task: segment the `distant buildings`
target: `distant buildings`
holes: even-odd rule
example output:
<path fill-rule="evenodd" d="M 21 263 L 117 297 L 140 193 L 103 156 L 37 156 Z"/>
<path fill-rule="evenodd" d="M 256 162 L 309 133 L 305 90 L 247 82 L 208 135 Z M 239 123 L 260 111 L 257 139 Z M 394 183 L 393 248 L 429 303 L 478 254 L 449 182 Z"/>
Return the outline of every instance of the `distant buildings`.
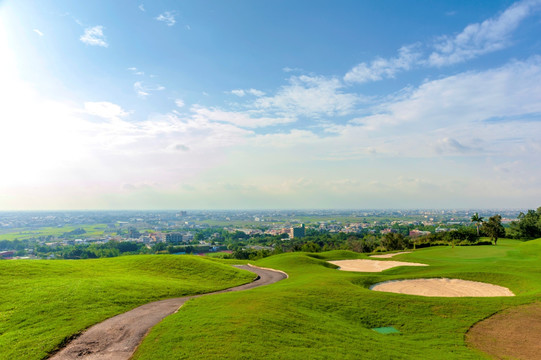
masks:
<path fill-rule="evenodd" d="M 166 236 L 166 242 L 174 243 L 187 242 L 194 240 L 194 236 L 193 233 L 187 232 L 183 233 L 177 232 L 173 232 L 171 233 L 167 233 Z"/>
<path fill-rule="evenodd" d="M 412 238 L 414 238 L 426 235 L 430 235 L 432 233 L 429 231 L 423 231 L 415 229 L 409 231 L 409 236 Z"/>
<path fill-rule="evenodd" d="M 172 233 L 167 233 L 166 236 L 166 242 L 173 243 L 179 243 L 183 241 L 183 235 L 182 233 L 174 232 Z"/>
<path fill-rule="evenodd" d="M 137 229 L 133 227 L 129 227 L 128 230 L 128 238 L 132 239 L 136 239 L 140 237 L 141 235 L 141 234 Z"/>
<path fill-rule="evenodd" d="M 0 258 L 3 259 L 12 259 L 15 255 L 15 251 L 1 251 L 0 254 Z"/>

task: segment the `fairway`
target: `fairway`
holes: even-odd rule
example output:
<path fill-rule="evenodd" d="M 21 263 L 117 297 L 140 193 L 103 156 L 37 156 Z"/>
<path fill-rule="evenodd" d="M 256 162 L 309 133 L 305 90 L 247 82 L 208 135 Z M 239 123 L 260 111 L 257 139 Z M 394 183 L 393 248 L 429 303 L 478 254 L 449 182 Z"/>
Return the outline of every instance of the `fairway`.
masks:
<path fill-rule="evenodd" d="M 483 353 L 467 346 L 464 337 L 469 328 L 478 322 L 501 310 L 538 301 L 541 295 L 541 280 L 538 275 L 541 270 L 541 241 L 520 242 L 502 239 L 497 246 L 443 247 L 424 249 L 397 256 L 400 260 L 424 263 L 431 266 L 394 268 L 380 273 L 358 273 L 338 271 L 327 260 L 366 258 L 366 255 L 343 251 L 313 254 L 301 253 L 288 253 L 266 258 L 256 263 L 261 266 L 280 269 L 290 274 L 288 279 L 268 287 L 254 290 L 248 293 L 226 294 L 191 301 L 177 313 L 167 318 L 153 329 L 136 353 L 134 359 L 219 359 L 224 357 L 250 359 L 357 359 L 361 358 L 374 359 L 485 359 Z M 391 280 L 436 277 L 481 281 L 509 288 L 516 297 L 459 298 L 436 298 L 369 291 L 369 287 L 376 283 Z M 386 336 L 372 329 L 389 327 L 396 329 L 399 333 Z"/>
<path fill-rule="evenodd" d="M 194 256 L 161 256 L 130 256 L 108 259 L 70 261 L 66 260 L 37 261 L 0 261 L 0 359 L 42 359 L 75 334 L 94 324 L 148 302 L 169 298 L 210 292 L 253 281 L 252 273 Z"/>
<path fill-rule="evenodd" d="M 129 360 L 137 347 L 149 330 L 165 317 L 177 311 L 185 302 L 197 297 L 214 295 L 219 293 L 250 290 L 256 287 L 268 285 L 286 278 L 287 274 L 276 270 L 259 268 L 248 265 L 236 265 L 235 267 L 249 271 L 258 276 L 250 283 L 210 293 L 167 299 L 146 304 L 97 324 L 84 332 L 51 358 L 51 360 L 68 360 L 80 357 L 80 354 L 86 354 L 94 359 L 102 359 Z"/>

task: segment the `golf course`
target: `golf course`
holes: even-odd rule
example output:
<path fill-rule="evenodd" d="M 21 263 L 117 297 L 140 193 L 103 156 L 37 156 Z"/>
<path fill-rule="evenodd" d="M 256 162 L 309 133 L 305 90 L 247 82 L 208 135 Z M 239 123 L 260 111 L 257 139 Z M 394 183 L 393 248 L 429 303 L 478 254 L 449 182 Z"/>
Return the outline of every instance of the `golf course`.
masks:
<path fill-rule="evenodd" d="M 373 260 L 369 255 L 345 251 L 333 251 L 321 253 L 286 253 L 265 258 L 255 262 L 257 266 L 280 270 L 288 274 L 288 278 L 273 284 L 241 292 L 229 292 L 201 297 L 187 301 L 179 311 L 167 317 L 150 331 L 135 353 L 133 359 L 380 359 L 482 359 L 490 357 L 469 340 L 468 330 L 497 314 L 506 314 L 525 305 L 537 303 L 541 296 L 541 239 L 525 242 L 503 239 L 495 246 L 436 247 L 417 250 L 378 260 L 417 263 L 427 266 L 400 266 L 377 272 L 342 271 L 329 261 L 362 259 Z M 64 346 L 72 336 L 97 323 L 151 301 L 209 292 L 236 286 L 253 280 L 254 274 L 229 266 L 242 262 L 229 260 L 212 260 L 194 256 L 140 255 L 106 259 L 67 261 L 62 260 L 0 261 L 1 290 L 0 295 L 0 359 L 43 359 Z M 422 296 L 370 290 L 375 284 L 408 279 L 457 279 L 496 285 L 509 290 L 515 296 L 459 297 Z M 518 326 L 528 329 L 527 316 Z M 495 325 L 505 328 L 505 321 Z M 522 358 L 511 354 L 507 358 Z"/>

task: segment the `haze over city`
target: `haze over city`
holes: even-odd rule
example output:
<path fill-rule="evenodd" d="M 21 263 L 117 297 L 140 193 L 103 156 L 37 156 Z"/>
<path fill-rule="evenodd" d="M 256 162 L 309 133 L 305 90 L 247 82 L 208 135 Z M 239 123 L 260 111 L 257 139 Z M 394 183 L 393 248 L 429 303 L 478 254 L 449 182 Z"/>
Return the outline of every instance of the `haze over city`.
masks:
<path fill-rule="evenodd" d="M 541 1 L 433 2 L 361 1 L 162 1 L 142 2 L 23 0 L 0 3 L 0 150 L 3 171 L 0 177 L 0 210 L 95 209 L 448 208 L 538 208 L 541 196 Z"/>

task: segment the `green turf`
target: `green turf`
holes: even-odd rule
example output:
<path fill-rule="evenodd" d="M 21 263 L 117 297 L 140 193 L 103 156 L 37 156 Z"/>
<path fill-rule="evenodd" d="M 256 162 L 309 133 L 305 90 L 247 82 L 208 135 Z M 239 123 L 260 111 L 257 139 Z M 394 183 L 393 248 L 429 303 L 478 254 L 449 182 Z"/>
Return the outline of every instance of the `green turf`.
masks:
<path fill-rule="evenodd" d="M 69 225 L 65 225 L 61 227 L 41 227 L 36 229 L 30 230 L 22 228 L 2 230 L 0 230 L 0 240 L 16 240 L 35 239 L 40 237 L 55 236 L 60 236 L 65 233 L 81 228 L 87 232 L 80 237 L 95 237 L 102 236 L 109 230 L 106 224 L 96 224 L 92 225 L 83 225 L 77 226 Z"/>
<path fill-rule="evenodd" d="M 161 299 L 208 292 L 245 283 L 253 279 L 253 274 L 222 264 L 193 256 L 146 255 L 148 256 L 130 256 L 107 259 L 83 260 L 56 260 L 0 261 L 0 359 L 41 359 L 70 336 L 77 333 L 93 324 L 142 304 Z"/>
<path fill-rule="evenodd" d="M 422 249 L 409 254 L 399 255 L 391 259 L 427 263 L 430 267 L 403 267 L 391 269 L 381 273 L 358 273 L 338 271 L 324 260 L 365 257 L 366 256 L 347 252 L 333 252 L 316 254 L 288 253 L 262 259 L 257 264 L 286 271 L 291 277 L 276 284 L 244 292 L 223 294 L 195 299 L 189 302 L 177 313 L 167 318 L 152 330 L 135 355 L 134 359 L 387 359 L 482 359 L 484 355 L 465 346 L 464 335 L 473 324 L 505 308 L 538 301 L 541 295 L 541 239 L 525 243 L 509 240 L 500 240 L 497 246 L 445 247 Z M 445 277 L 488 282 L 510 288 L 517 296 L 488 298 L 434 298 L 369 291 L 368 286 L 389 279 Z M 400 332 L 400 336 L 384 336 L 371 329 L 391 326 Z"/>

